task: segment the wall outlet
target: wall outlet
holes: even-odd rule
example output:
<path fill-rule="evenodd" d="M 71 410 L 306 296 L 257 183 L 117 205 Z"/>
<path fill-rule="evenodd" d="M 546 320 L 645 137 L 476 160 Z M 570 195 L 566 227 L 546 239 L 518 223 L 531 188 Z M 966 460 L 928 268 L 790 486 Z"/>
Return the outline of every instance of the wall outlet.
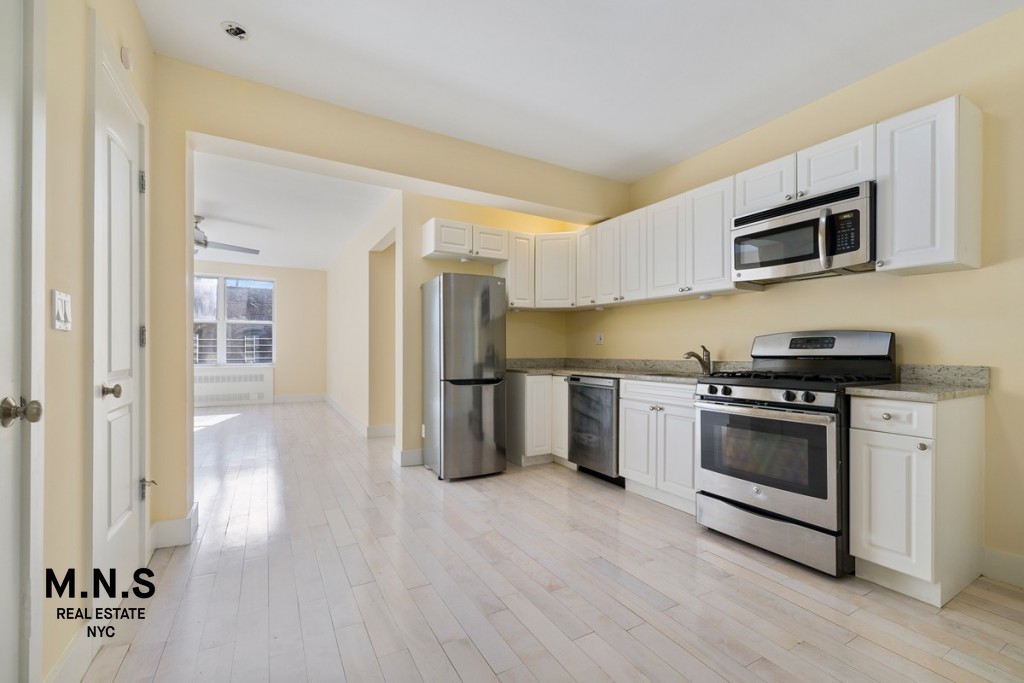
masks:
<path fill-rule="evenodd" d="M 598 345 L 603 345 L 604 343 L 604 334 L 600 332 L 595 335 L 595 344 Z"/>

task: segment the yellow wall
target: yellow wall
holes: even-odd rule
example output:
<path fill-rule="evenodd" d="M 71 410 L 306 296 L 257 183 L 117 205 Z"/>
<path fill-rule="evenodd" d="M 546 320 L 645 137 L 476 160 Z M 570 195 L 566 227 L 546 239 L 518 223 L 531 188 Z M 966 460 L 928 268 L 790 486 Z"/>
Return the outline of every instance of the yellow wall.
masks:
<path fill-rule="evenodd" d="M 395 426 L 395 375 L 396 357 L 395 353 L 396 285 L 396 246 L 393 241 L 385 250 L 369 252 L 369 414 L 368 425 L 372 427 Z"/>
<path fill-rule="evenodd" d="M 45 340 L 46 386 L 45 461 L 44 566 L 60 571 L 68 567 L 87 572 L 92 566 L 89 542 L 91 531 L 91 450 L 90 399 L 93 391 L 91 350 L 92 320 L 91 273 L 84 255 L 91 251 L 91 228 L 88 209 L 91 192 L 91 160 L 87 156 L 91 102 L 90 84 L 92 61 L 89 39 L 88 10 L 94 8 L 114 47 L 129 46 L 136 55 L 136 66 L 131 78 L 143 103 L 152 114 L 153 82 L 153 55 L 149 40 L 132 0 L 66 0 L 49 6 L 46 21 L 46 153 L 46 290 L 57 289 L 72 294 L 74 326 L 70 333 L 47 329 Z M 56 620 L 53 604 L 44 604 L 42 672 L 49 672 L 81 626 L 80 621 Z M 61 599 L 61 607 L 81 606 L 78 600 Z"/>
<path fill-rule="evenodd" d="M 422 315 L 421 284 L 443 272 L 462 272 L 488 275 L 493 274 L 493 265 L 478 263 L 462 263 L 456 260 L 422 259 L 422 224 L 431 218 L 438 217 L 530 233 L 546 233 L 577 229 L 582 226 L 545 218 L 420 195 L 405 193 L 403 197 L 403 227 L 397 243 L 397 261 L 400 265 L 399 306 L 402 313 L 396 322 L 397 353 L 401 361 L 396 379 L 401 395 L 396 410 L 396 450 L 413 451 L 421 448 L 422 398 Z M 564 313 L 523 313 L 509 316 L 508 357 L 519 357 L 526 355 L 519 345 L 532 356 L 560 357 L 565 350 L 564 339 L 560 333 L 563 328 Z M 531 331 L 539 332 L 535 338 L 526 340 Z"/>
<path fill-rule="evenodd" d="M 270 280 L 275 281 L 275 351 L 274 394 L 277 399 L 292 397 L 323 397 L 326 387 L 326 326 L 325 317 L 327 272 L 318 270 L 255 266 L 209 261 L 195 261 L 195 274 L 230 276 Z"/>
<path fill-rule="evenodd" d="M 371 297 L 375 294 L 371 278 L 370 255 L 381 243 L 389 241 L 388 234 L 396 232 L 401 220 L 401 193 L 395 192 L 346 246 L 328 272 L 328 292 L 326 308 L 328 356 L 327 367 L 327 395 L 331 404 L 362 430 L 371 423 L 370 395 L 371 367 Z M 394 310 L 394 285 L 392 281 L 390 311 Z"/>
<path fill-rule="evenodd" d="M 580 312 L 569 315 L 567 347 L 571 357 L 653 358 L 676 359 L 703 342 L 719 359 L 747 359 L 753 334 L 827 327 L 877 328 L 897 332 L 899 363 L 992 365 L 992 386 L 987 402 L 987 547 L 1024 556 L 1024 453 L 1016 424 L 1024 413 L 1024 361 L 1019 344 L 1024 335 L 1024 308 L 1021 304 L 1021 286 L 1024 281 L 1024 233 L 1019 226 L 1024 210 L 1024 54 L 1019 37 L 1024 34 L 1024 10 L 1018 12 L 954 39 L 693 158 L 640 181 L 631 188 L 633 206 L 641 206 L 769 160 L 842 133 L 960 92 L 984 111 L 983 269 L 973 271 L 900 277 L 878 273 L 778 285 L 758 293 L 696 301 L 654 304 L 596 312 Z M 596 331 L 606 334 L 604 347 L 592 343 Z"/>
<path fill-rule="evenodd" d="M 391 173 L 443 183 L 593 215 L 611 215 L 626 208 L 625 185 L 398 124 L 157 55 L 155 62 L 156 84 L 152 115 L 152 229 L 151 252 L 154 256 L 151 272 L 152 410 L 162 418 L 152 424 L 153 449 L 151 475 L 162 483 L 154 493 L 151 508 L 154 521 L 184 518 L 191 506 L 192 414 L 187 330 L 191 317 L 191 204 L 189 192 L 189 132 L 202 133 Z M 339 388 L 328 381 L 328 394 L 333 395 Z"/>

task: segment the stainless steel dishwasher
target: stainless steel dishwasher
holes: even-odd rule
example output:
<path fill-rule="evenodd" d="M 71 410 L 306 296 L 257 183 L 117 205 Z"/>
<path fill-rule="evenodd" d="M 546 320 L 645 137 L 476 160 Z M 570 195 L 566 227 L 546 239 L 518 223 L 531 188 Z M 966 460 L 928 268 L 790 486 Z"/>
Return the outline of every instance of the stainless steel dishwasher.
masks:
<path fill-rule="evenodd" d="M 568 456 L 569 461 L 585 469 L 614 479 L 618 478 L 618 432 L 617 428 L 618 408 L 618 379 L 576 375 L 568 377 L 569 389 L 569 433 Z"/>

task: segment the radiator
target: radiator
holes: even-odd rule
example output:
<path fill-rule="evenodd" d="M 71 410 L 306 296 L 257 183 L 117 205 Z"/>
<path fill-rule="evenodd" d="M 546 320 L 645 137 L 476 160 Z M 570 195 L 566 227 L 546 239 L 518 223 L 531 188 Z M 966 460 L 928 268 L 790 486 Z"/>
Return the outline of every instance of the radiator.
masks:
<path fill-rule="evenodd" d="M 200 367 L 194 367 L 194 407 L 203 407 L 266 403 L 273 403 L 274 392 L 273 367 L 260 368 L 251 366 L 229 367 Z"/>

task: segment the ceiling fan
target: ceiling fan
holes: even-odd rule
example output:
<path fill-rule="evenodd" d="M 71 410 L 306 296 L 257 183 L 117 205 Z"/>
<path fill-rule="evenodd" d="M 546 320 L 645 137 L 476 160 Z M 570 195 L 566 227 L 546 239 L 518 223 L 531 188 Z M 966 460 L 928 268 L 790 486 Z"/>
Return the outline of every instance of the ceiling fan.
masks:
<path fill-rule="evenodd" d="M 204 220 L 204 216 L 198 215 L 194 215 L 194 243 L 196 247 L 224 250 L 256 255 L 260 254 L 260 250 L 252 248 L 213 241 L 208 240 L 205 232 L 199 227 L 200 223 Z M 194 253 L 198 253 L 198 249 L 194 249 Z"/>

